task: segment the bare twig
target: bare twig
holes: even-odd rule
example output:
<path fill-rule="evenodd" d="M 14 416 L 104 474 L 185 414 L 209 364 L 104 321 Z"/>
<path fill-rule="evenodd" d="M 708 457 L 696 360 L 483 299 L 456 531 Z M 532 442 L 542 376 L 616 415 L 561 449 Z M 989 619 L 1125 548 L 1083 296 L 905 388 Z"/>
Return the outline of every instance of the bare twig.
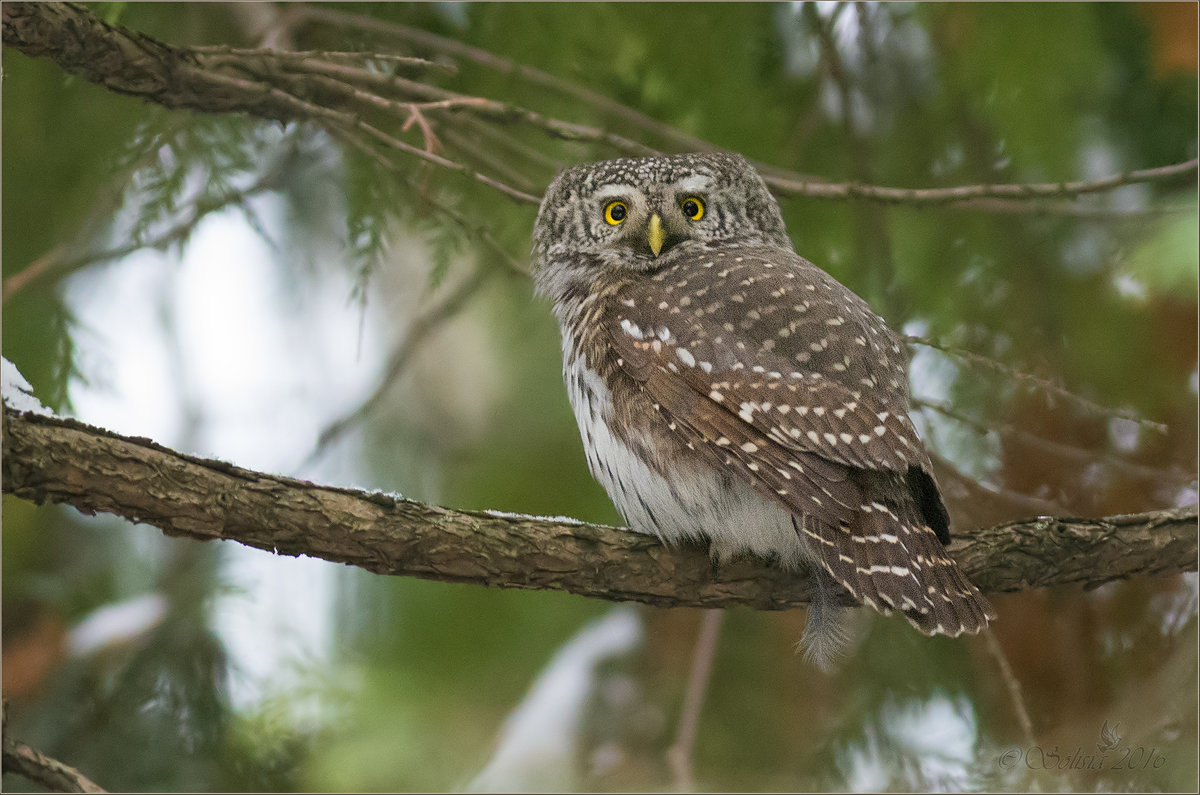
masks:
<path fill-rule="evenodd" d="M 540 203 L 540 197 L 525 193 L 483 174 L 474 171 L 459 163 L 409 144 L 382 131 L 352 114 L 321 106 L 300 98 L 281 89 L 250 80 L 218 74 L 210 74 L 208 79 L 231 89 L 240 90 L 246 96 L 256 95 L 268 97 L 275 107 L 286 108 L 302 118 L 325 121 L 339 127 L 356 129 L 390 148 L 396 149 L 488 185 L 517 200 L 535 204 Z"/>
<path fill-rule="evenodd" d="M 494 149 L 497 145 L 503 147 L 511 153 L 528 161 L 534 165 L 552 173 L 567 165 L 541 148 L 519 140 L 493 125 L 489 124 L 478 118 L 465 117 L 460 121 L 464 133 L 494 142 L 490 148 Z"/>
<path fill-rule="evenodd" d="M 982 633 L 989 653 L 995 661 L 1000 671 L 1002 680 L 1009 695 L 1022 735 L 1026 748 L 1031 748 L 1037 744 L 1032 721 L 1023 696 L 1023 688 L 1012 669 L 1007 656 L 991 628 L 987 628 Z"/>
<path fill-rule="evenodd" d="M 331 444 L 346 433 L 353 426 L 375 410 L 391 387 L 399 378 L 423 342 L 449 319 L 455 316 L 468 301 L 477 294 L 494 271 L 490 269 L 480 269 L 435 303 L 429 304 L 412 320 L 398 345 L 393 349 L 383 373 L 372 393 L 350 412 L 329 424 L 322 430 L 312 451 L 301 465 L 302 470 L 325 453 Z"/>
<path fill-rule="evenodd" d="M 818 34 L 821 61 L 826 67 L 839 99 L 843 138 L 850 157 L 851 173 L 857 183 L 873 183 L 872 148 L 868 140 L 860 132 L 854 118 L 855 87 L 834 39 L 834 29 L 838 18 L 850 5 L 838 2 L 826 20 L 816 4 L 806 4 L 801 7 Z M 890 305 L 903 300 L 894 282 L 894 264 L 886 209 L 876 204 L 856 201 L 850 206 L 855 250 L 855 260 L 874 286 L 873 295 L 877 303 L 884 303 L 884 315 L 892 314 Z M 866 20 L 860 14 L 858 35 L 863 42 L 871 37 Z M 881 285 L 891 285 L 891 290 L 881 289 Z"/>
<path fill-rule="evenodd" d="M 3 771 L 18 774 L 52 791 L 72 793 L 102 793 L 107 792 L 76 769 L 25 744 L 8 737 L 6 733 L 3 739 Z"/>
<path fill-rule="evenodd" d="M 963 424 L 981 434 L 996 433 L 1012 437 L 1046 452 L 1081 463 L 1102 461 L 1114 468 L 1133 476 L 1155 481 L 1165 478 L 1182 483 L 1190 482 L 1194 477 L 1193 473 L 1181 470 L 1150 466 L 1127 460 L 1107 450 L 1089 449 L 1050 440 L 1024 430 L 1010 423 L 998 421 L 981 421 L 968 416 L 944 402 L 922 399 L 913 399 L 914 407 L 931 410 Z"/>
<path fill-rule="evenodd" d="M 1145 222 L 1147 218 L 1196 213 L 1196 204 L 1179 202 L 1163 205 L 1150 205 L 1133 209 L 1119 209 L 1114 207 L 1090 206 L 1071 200 L 1023 200 L 992 198 L 983 198 L 962 201 L 948 205 L 948 209 L 986 212 L 996 214 L 1037 214 L 1065 216 L 1088 220 L 1135 222 Z"/>
<path fill-rule="evenodd" d="M 520 122 L 541 130 L 554 138 L 604 144 L 626 154 L 639 155 L 652 155 L 660 152 L 638 142 L 596 127 L 559 120 L 516 105 L 485 98 L 461 94 L 397 76 L 368 73 L 356 68 L 314 61 L 302 64 L 301 70 L 336 78 L 347 83 L 358 82 L 383 91 L 395 91 L 410 97 L 418 97 L 432 103 L 444 103 L 440 109 L 465 110 L 480 118 L 505 124 Z M 357 99 L 386 108 L 390 101 L 380 96 L 356 94 Z"/>
<path fill-rule="evenodd" d="M 695 648 L 675 742 L 667 751 L 667 759 L 672 771 L 672 790 L 679 792 L 695 791 L 695 782 L 693 763 L 693 754 L 702 709 L 705 699 L 717 650 L 721 627 L 725 614 L 724 610 L 710 610 L 703 613 L 700 633 Z"/>
<path fill-rule="evenodd" d="M 997 209 L 999 205 L 971 204 L 980 199 L 1003 199 L 1025 201 L 1050 198 L 1067 198 L 1089 193 L 1100 192 L 1135 183 L 1171 180 L 1196 173 L 1198 160 L 1194 159 L 1187 162 L 1158 168 L 1133 171 L 1101 179 L 1061 183 L 980 185 L 925 189 L 903 189 L 848 183 L 832 183 L 811 181 L 797 175 L 787 176 L 780 172 L 764 177 L 770 186 L 781 195 L 831 199 L 860 198 L 887 203 L 926 205 L 950 204 L 981 209 Z M 431 50 L 466 59 L 503 73 L 515 75 L 533 84 L 550 88 L 584 102 L 639 128 L 657 135 L 684 149 L 703 151 L 719 148 L 704 140 L 687 134 L 600 94 L 536 69 L 512 61 L 485 50 L 414 28 L 323 7 L 306 6 L 296 9 L 297 16 L 381 33 Z M 1056 212 L 1063 208 L 1051 205 L 1030 208 L 1040 212 Z M 1004 208 L 1010 211 L 1018 209 L 1020 205 L 1012 204 Z"/>
<path fill-rule="evenodd" d="M 1030 201 L 1051 198 L 1067 198 L 1108 191 L 1131 184 L 1172 181 L 1195 176 L 1200 160 L 1192 159 L 1184 162 L 1155 168 L 1135 170 L 1098 179 L 1053 183 L 987 184 L 925 189 L 907 189 L 848 183 L 823 183 L 770 177 L 764 179 L 780 195 L 839 200 L 858 197 L 878 202 L 916 206 L 958 204 L 986 198 Z"/>
<path fill-rule="evenodd" d="M 486 228 L 471 223 L 463 215 L 444 203 L 438 201 L 430 196 L 426 195 L 422 197 L 426 204 L 460 227 L 470 236 L 498 256 L 501 263 L 510 271 L 518 275 L 528 276 L 528 269 L 497 241 Z M 395 172 L 398 178 L 413 190 L 417 190 L 413 182 L 396 167 L 395 163 L 353 133 L 339 130 L 335 132 L 335 136 L 354 147 L 387 170 Z"/>
<path fill-rule="evenodd" d="M 382 34 L 391 39 L 406 41 L 419 47 L 471 61 L 487 68 L 518 77 L 534 85 L 548 88 L 593 106 L 603 113 L 616 117 L 627 123 L 671 141 L 679 147 L 697 151 L 717 149 L 713 144 L 685 133 L 598 93 L 534 68 L 503 58 L 483 49 L 407 26 L 323 7 L 303 6 L 295 9 L 296 18 L 318 20 L 346 27 L 353 27 Z"/>
<path fill-rule="evenodd" d="M 197 201 L 191 205 L 189 216 L 179 223 L 150 238 L 103 251 L 86 253 L 75 257 L 67 257 L 62 247 L 56 247 L 3 281 L 2 301 L 6 302 L 15 294 L 33 284 L 61 279 L 91 265 L 117 259 L 146 248 L 163 249 L 187 239 L 205 218 L 232 206 L 242 205 L 253 196 L 273 190 L 277 187 L 283 174 L 280 168 L 272 168 L 248 188 L 214 198 Z"/>
<path fill-rule="evenodd" d="M 1107 407 L 1072 392 L 1046 379 L 1019 370 L 990 358 L 965 349 L 954 347 L 928 338 L 913 336 L 903 336 L 906 342 L 932 348 L 975 365 L 981 366 L 1074 404 L 1090 412 L 1106 416 L 1121 418 L 1164 434 L 1170 432 L 1167 425 L 1142 418 L 1132 411 Z"/>
<path fill-rule="evenodd" d="M 944 476 L 946 482 L 955 484 L 966 493 L 969 502 L 976 502 L 986 500 L 997 501 L 1005 505 L 1007 515 L 1036 514 L 1053 514 L 1063 510 L 1064 506 L 1055 501 L 1038 497 L 982 482 L 965 473 L 943 456 L 931 453 L 931 457 L 940 479 Z"/>
<path fill-rule="evenodd" d="M 497 151 L 496 142 L 503 141 L 516 143 L 513 137 L 496 131 L 491 125 L 475 123 L 473 127 L 486 132 L 481 135 L 468 134 L 459 128 L 468 125 L 446 125 L 441 128 L 441 133 L 447 144 L 455 149 L 464 160 L 480 164 L 510 184 L 523 189 L 538 190 L 544 181 L 534 179 L 523 167 L 527 164 L 514 162 L 512 155 L 516 150 L 516 146 L 507 146 L 507 152 Z"/>
<path fill-rule="evenodd" d="M 491 269 L 480 269 L 435 303 L 427 305 L 413 320 L 390 356 L 383 375 L 370 395 L 352 411 L 332 422 L 320 433 L 312 451 L 300 465 L 300 469 L 304 469 L 324 454 L 331 444 L 346 433 L 351 427 L 374 411 L 392 385 L 401 375 L 422 343 L 439 327 L 459 312 L 466 303 L 480 291 L 491 273 Z M 471 224 L 458 212 L 426 195 L 425 203 L 452 221 L 495 253 L 510 272 L 527 275 L 527 271 L 492 236 L 487 230 Z M 387 157 L 350 133 L 341 133 L 340 137 L 386 169 L 394 170 L 395 166 Z M 415 190 L 410 180 L 400 174 L 400 179 Z"/>
<path fill-rule="evenodd" d="M 387 53 L 364 51 L 299 51 L 264 48 L 252 49 L 217 45 L 215 46 L 195 46 L 190 48 L 192 52 L 209 56 L 215 62 L 222 56 L 229 56 L 229 62 L 239 63 L 248 58 L 259 58 L 272 60 L 291 65 L 300 62 L 316 59 L 328 59 L 387 63 L 399 66 L 420 70 L 435 70 L 454 75 L 458 71 L 452 64 L 436 62 L 421 58 Z"/>

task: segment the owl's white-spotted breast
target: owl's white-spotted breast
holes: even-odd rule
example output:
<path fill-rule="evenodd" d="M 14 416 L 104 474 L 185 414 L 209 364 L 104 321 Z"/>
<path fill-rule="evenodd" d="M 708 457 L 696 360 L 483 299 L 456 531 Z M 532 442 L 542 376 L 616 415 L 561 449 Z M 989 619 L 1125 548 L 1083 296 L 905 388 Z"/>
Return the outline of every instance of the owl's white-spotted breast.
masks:
<path fill-rule="evenodd" d="M 562 335 L 564 376 L 591 470 L 632 529 L 670 541 L 706 539 L 717 562 L 745 552 L 770 557 L 792 570 L 811 569 L 819 583 L 802 638 L 807 654 L 824 667 L 834 656 L 843 637 L 835 616 L 839 585 L 856 600 L 886 614 L 897 610 L 923 633 L 955 635 L 978 632 L 994 616 L 990 606 L 946 552 L 948 519 L 928 457 L 909 417 L 907 352 L 895 333 L 855 294 L 792 249 L 778 206 L 760 177 L 743 157 L 723 152 L 606 161 L 566 169 L 546 189 L 534 231 L 533 270 L 538 293 L 551 299 Z"/>

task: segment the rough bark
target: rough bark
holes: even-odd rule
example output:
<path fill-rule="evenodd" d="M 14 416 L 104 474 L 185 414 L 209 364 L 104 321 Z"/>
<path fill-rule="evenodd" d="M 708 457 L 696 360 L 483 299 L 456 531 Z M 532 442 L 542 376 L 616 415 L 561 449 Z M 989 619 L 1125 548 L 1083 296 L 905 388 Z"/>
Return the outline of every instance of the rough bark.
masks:
<path fill-rule="evenodd" d="M 785 609 L 808 602 L 809 578 L 790 575 L 757 559 L 736 561 L 713 574 L 705 551 L 695 547 L 667 548 L 653 538 L 616 528 L 542 518 L 450 509 L 376 492 L 324 486 L 179 453 L 143 438 L 122 436 L 69 419 L 20 413 L 5 407 L 3 425 L 3 491 L 31 501 L 66 503 L 87 514 L 106 512 L 161 528 L 166 534 L 203 540 L 226 539 L 280 554 L 303 555 L 356 566 L 378 573 L 510 588 L 562 590 L 591 597 L 664 606 L 722 607 L 742 605 L 760 609 Z M 960 533 L 949 549 L 983 592 L 995 593 L 1074 583 L 1088 587 L 1137 576 L 1197 570 L 1197 508 L 1192 507 L 1094 519 L 1042 517 Z"/>
<path fill-rule="evenodd" d="M 85 8 L 71 3 L 7 2 L 1 7 L 4 44 L 33 57 L 47 57 L 67 71 L 115 92 L 135 96 L 172 108 L 186 108 L 215 113 L 242 111 L 285 122 L 296 117 L 293 109 L 280 107 L 268 86 L 203 69 L 187 49 L 174 47 L 127 28 L 108 24 Z"/>

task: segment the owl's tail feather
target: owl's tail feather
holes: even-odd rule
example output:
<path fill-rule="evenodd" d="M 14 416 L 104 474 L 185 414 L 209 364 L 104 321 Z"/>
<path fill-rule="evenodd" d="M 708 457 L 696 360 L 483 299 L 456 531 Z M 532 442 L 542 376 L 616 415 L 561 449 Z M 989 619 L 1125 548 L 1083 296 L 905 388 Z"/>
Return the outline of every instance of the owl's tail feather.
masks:
<path fill-rule="evenodd" d="M 901 491 L 888 489 L 883 492 L 898 497 L 864 498 L 855 527 L 819 522 L 806 524 L 821 540 L 813 545 L 823 568 L 859 601 L 886 615 L 899 610 L 915 628 L 928 635 L 941 634 L 953 637 L 982 630 L 995 615 L 990 605 L 949 556 L 935 533 L 919 515 L 918 507 Z M 868 488 L 863 494 L 880 493 Z"/>
<path fill-rule="evenodd" d="M 941 634 L 956 637 L 962 634 L 975 634 L 987 627 L 989 620 L 995 619 L 995 613 L 989 602 L 966 577 L 959 566 L 950 556 L 932 528 L 920 516 L 915 504 L 907 500 L 900 500 L 894 510 L 902 529 L 900 537 L 904 539 L 911 553 L 922 566 L 917 576 L 933 609 L 930 613 L 902 611 L 913 626 L 927 635 Z"/>

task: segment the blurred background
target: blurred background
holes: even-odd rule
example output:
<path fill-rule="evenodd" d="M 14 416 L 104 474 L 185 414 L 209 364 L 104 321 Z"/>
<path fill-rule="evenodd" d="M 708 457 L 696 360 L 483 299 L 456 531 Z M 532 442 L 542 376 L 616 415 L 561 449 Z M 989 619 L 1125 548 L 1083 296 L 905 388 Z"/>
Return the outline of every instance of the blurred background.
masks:
<path fill-rule="evenodd" d="M 9 734 L 60 758 L 111 790 L 353 791 L 486 790 L 1195 790 L 1197 786 L 1197 577 L 1193 574 L 998 596 L 994 638 L 924 639 L 903 622 L 857 611 L 855 648 L 840 667 L 825 675 L 794 654 L 804 614 L 730 610 L 719 632 L 687 779 L 669 765 L 702 621 L 700 611 L 636 608 L 557 593 L 507 591 L 378 576 L 345 566 L 163 536 L 157 529 L 3 497 L 3 683 Z M 558 329 L 524 273 L 537 204 L 317 125 L 171 110 L 110 92 L 6 46 L 3 55 L 3 351 L 55 410 L 180 450 L 328 484 L 380 489 L 447 506 L 621 521 L 588 470 L 561 380 Z M 712 145 L 745 153 L 770 176 L 915 188 L 1087 180 L 1197 157 L 1196 4 L 928 4 L 163 4 L 87 3 L 96 15 L 170 43 L 236 58 L 236 48 L 378 52 L 363 68 L 384 78 L 403 67 L 387 54 L 422 56 L 434 65 L 406 79 L 611 133 L 569 141 L 522 117 L 488 117 L 460 108 L 393 109 L 388 132 L 537 198 L 558 167 L 630 153 L 612 134 L 666 153 Z M 1144 182 L 1073 199 L 985 200 L 958 206 L 780 197 L 796 249 L 861 295 L 897 329 L 941 344 L 913 346 L 915 411 L 959 531 L 1039 514 L 1096 516 L 1194 504 L 1197 498 L 1197 191 L 1194 171 L 1183 179 Z M 1098 752 L 1104 722 L 1122 738 L 1098 769 L 1062 760 Z M 26 779 L 5 774 L 4 790 L 38 789 Z"/>

